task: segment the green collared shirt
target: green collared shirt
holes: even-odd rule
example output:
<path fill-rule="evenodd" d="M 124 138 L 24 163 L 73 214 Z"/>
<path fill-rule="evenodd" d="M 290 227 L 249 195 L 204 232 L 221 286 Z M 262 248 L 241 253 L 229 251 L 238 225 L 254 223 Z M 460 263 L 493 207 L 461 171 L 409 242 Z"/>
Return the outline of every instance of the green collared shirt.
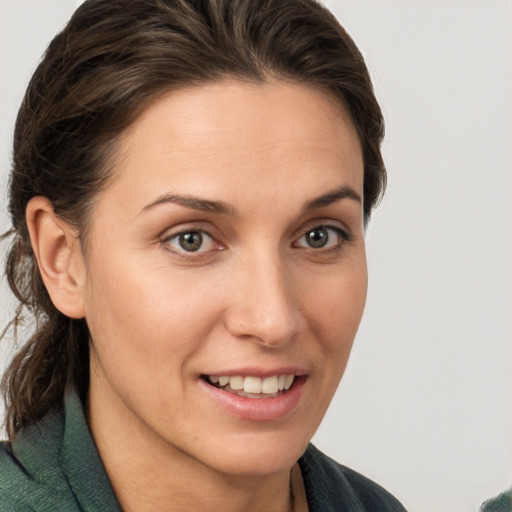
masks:
<path fill-rule="evenodd" d="M 52 412 L 46 415 L 41 422 L 20 432 L 10 447 L 4 442 L 0 449 L 0 512 L 112 512 L 121 510 L 115 496 L 88 428 L 80 399 L 76 393 L 72 392 L 65 398 L 65 412 Z"/>
<path fill-rule="evenodd" d="M 48 413 L 39 423 L 21 431 L 11 445 L 5 442 L 0 443 L 0 512 L 121 512 L 120 507 L 111 486 L 88 428 L 81 401 L 74 391 L 66 396 L 64 411 Z M 389 493 L 361 475 L 336 463 L 310 444 L 299 462 L 304 482 L 310 512 L 405 512 L 403 506 Z"/>

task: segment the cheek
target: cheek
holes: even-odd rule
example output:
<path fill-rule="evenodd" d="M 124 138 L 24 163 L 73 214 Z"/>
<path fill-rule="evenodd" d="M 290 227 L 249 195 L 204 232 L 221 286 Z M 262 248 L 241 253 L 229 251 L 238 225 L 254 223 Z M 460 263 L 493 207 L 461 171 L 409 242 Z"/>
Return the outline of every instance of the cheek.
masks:
<path fill-rule="evenodd" d="M 327 350 L 346 352 L 346 346 L 350 347 L 357 331 L 365 306 L 367 287 L 366 261 L 362 259 L 334 272 L 330 275 L 325 276 L 320 280 L 305 287 L 304 297 L 307 302 L 305 308 L 310 319 L 310 324 L 314 330 L 318 339 L 322 340 Z"/>
<path fill-rule="evenodd" d="M 308 406 L 313 427 L 311 435 L 321 422 L 344 373 L 365 305 L 367 284 L 366 263 L 363 257 L 353 264 L 342 266 L 328 275 L 316 276 L 305 284 L 302 305 L 304 313 L 307 317 L 312 336 L 306 340 L 305 349 L 314 363 L 310 377 L 313 393 L 308 398 Z"/>
<path fill-rule="evenodd" d="M 217 315 L 215 306 L 218 302 L 209 298 L 208 291 L 210 287 L 204 278 L 192 279 L 188 276 L 170 272 L 168 268 L 137 261 L 121 262 L 117 257 L 110 262 L 103 260 L 103 264 L 95 266 L 96 273 L 91 273 L 88 290 L 88 306 L 87 319 L 98 358 L 107 371 L 119 374 L 125 370 L 138 379 L 169 379 L 169 374 L 178 375 L 178 367 L 201 346 L 202 341 L 213 328 Z"/>

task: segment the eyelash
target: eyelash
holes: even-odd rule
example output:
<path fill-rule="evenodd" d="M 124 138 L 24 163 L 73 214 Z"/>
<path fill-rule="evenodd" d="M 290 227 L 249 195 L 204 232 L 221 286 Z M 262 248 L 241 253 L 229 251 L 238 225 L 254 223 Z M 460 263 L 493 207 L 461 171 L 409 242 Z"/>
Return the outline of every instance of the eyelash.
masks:
<path fill-rule="evenodd" d="M 320 224 L 312 227 L 304 231 L 303 234 L 292 243 L 292 247 L 304 249 L 316 255 L 326 254 L 339 253 L 343 250 L 346 243 L 351 241 L 352 237 L 349 231 L 337 226 L 326 224 Z M 161 243 L 166 245 L 169 250 L 175 254 L 187 259 L 193 259 L 195 260 L 207 255 L 213 251 L 221 251 L 225 249 L 223 245 L 217 242 L 213 236 L 203 229 L 187 229 L 166 237 L 162 239 Z M 323 230 L 330 232 L 334 232 L 338 239 L 334 246 L 329 248 L 305 246 L 297 245 L 299 241 L 312 232 Z M 188 251 L 182 247 L 177 247 L 173 246 L 172 241 L 176 241 L 178 245 L 180 242 L 180 237 L 193 234 L 195 235 L 199 234 L 202 238 L 201 245 L 197 250 Z M 201 250 L 205 240 L 206 236 L 216 248 L 206 250 Z M 328 235 L 327 243 L 329 243 L 331 235 Z"/>
<path fill-rule="evenodd" d="M 351 241 L 351 237 L 350 233 L 346 230 L 342 229 L 341 227 L 327 224 L 321 224 L 306 230 L 302 236 L 294 243 L 294 247 L 302 238 L 313 232 L 323 230 L 330 232 L 334 232 L 338 239 L 334 246 L 327 248 L 320 247 L 320 248 L 307 247 L 301 246 L 312 251 L 315 253 L 330 253 L 334 252 L 339 253 L 344 247 L 346 243 Z M 327 243 L 329 243 L 331 235 L 328 235 L 328 239 Z"/>
<path fill-rule="evenodd" d="M 161 241 L 168 246 L 172 252 L 187 258 L 196 258 L 200 255 L 207 253 L 214 249 L 206 250 L 208 251 L 201 250 L 204 243 L 205 236 L 206 237 L 211 240 L 211 243 L 218 246 L 215 250 L 223 250 L 224 247 L 216 242 L 213 236 L 212 236 L 207 232 L 201 229 L 191 229 L 187 230 L 184 230 L 165 238 Z M 201 246 L 194 250 L 188 251 L 181 247 L 174 247 L 172 243 L 175 240 L 179 245 L 180 238 L 187 235 L 199 235 L 202 237 Z"/>

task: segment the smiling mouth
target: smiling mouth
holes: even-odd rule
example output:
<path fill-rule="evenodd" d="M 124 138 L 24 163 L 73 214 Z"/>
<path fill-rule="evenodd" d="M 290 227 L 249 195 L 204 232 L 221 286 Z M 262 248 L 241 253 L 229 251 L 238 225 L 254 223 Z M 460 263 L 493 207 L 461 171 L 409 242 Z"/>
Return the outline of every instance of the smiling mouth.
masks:
<path fill-rule="evenodd" d="M 203 375 L 202 379 L 212 386 L 227 392 L 248 398 L 273 398 L 281 395 L 290 389 L 293 384 L 295 379 L 295 375 L 279 375 L 263 378 L 252 376 L 227 376 Z"/>

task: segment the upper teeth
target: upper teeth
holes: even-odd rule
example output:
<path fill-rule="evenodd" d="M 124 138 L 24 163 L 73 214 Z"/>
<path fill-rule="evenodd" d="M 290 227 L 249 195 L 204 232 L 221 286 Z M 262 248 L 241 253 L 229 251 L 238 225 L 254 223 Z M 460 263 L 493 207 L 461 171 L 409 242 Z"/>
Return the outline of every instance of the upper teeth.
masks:
<path fill-rule="evenodd" d="M 247 393 L 258 394 L 262 393 L 267 394 L 277 393 L 278 391 L 287 390 L 291 387 L 295 377 L 294 375 L 282 375 L 263 378 L 252 376 L 213 376 L 207 376 L 210 381 L 223 387 L 229 384 L 230 388 L 234 390 L 242 390 Z"/>

